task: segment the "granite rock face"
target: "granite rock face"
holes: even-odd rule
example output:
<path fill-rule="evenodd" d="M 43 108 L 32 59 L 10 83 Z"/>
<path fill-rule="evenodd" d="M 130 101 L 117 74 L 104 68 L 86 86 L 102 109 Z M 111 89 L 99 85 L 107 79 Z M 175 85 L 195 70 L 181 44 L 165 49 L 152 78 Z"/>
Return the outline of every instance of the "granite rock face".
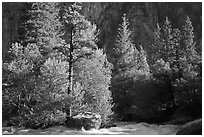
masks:
<path fill-rule="evenodd" d="M 79 129 L 84 128 L 85 130 L 89 130 L 94 128 L 95 129 L 99 129 L 101 125 L 101 116 L 99 114 L 88 112 L 83 112 L 85 113 L 76 114 L 78 115 L 74 116 L 73 117 L 68 119 L 66 124 L 67 126 L 67 127 Z"/>
<path fill-rule="evenodd" d="M 202 119 L 200 119 L 190 122 L 186 123 L 176 134 L 177 135 L 202 135 Z"/>
<path fill-rule="evenodd" d="M 15 42 L 19 41 L 19 37 L 18 37 L 21 32 L 20 32 L 21 30 L 20 29 L 22 25 L 26 19 L 27 13 L 27 8 L 29 8 L 29 4 L 28 3 L 16 2 L 3 2 L 2 5 L 2 59 L 5 60 L 6 60 L 8 55 L 7 54 L 8 51 L 11 46 L 12 43 Z"/>

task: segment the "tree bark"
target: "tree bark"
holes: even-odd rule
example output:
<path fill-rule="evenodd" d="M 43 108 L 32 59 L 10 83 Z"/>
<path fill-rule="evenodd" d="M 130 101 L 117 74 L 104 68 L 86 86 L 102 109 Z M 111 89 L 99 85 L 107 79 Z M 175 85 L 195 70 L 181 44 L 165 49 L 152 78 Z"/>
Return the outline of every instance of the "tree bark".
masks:
<path fill-rule="evenodd" d="M 73 26 L 71 29 L 70 43 L 69 58 L 69 73 L 68 82 L 69 80 L 68 94 L 70 94 L 72 92 L 73 88 L 73 48 L 74 50 L 73 46 L 73 42 L 72 37 L 73 39 L 73 33 L 72 35 L 73 31 Z M 72 117 L 72 107 L 70 104 L 69 111 L 69 116 Z"/>

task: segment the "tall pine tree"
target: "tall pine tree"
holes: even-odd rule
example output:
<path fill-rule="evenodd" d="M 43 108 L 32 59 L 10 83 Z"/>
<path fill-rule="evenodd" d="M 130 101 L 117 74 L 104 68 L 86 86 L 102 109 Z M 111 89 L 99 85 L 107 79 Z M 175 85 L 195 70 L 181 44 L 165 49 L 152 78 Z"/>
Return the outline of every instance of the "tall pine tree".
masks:
<path fill-rule="evenodd" d="M 64 37 L 67 44 L 61 49 L 66 49 L 62 51 L 67 57 L 69 64 L 69 71 L 68 82 L 69 80 L 68 94 L 72 94 L 74 90 L 73 87 L 74 83 L 78 82 L 82 85 L 82 90 L 85 91 L 84 96 L 84 104 L 87 104 L 84 111 L 90 110 L 92 112 L 96 112 L 102 115 L 102 121 L 107 123 L 108 118 L 112 113 L 111 107 L 112 109 L 111 95 L 108 89 L 110 82 L 110 80 L 105 78 L 105 77 L 109 78 L 110 76 L 109 69 L 106 70 L 105 64 L 108 63 L 104 54 L 100 51 L 95 43 L 97 42 L 97 36 L 98 32 L 95 25 L 90 22 L 91 21 L 86 20 L 84 16 L 80 14 L 82 8 L 80 3 L 74 3 L 70 5 L 66 4 L 62 4 L 62 16 L 65 27 L 65 35 Z M 69 106 L 70 110 L 69 115 L 72 116 L 74 112 L 79 113 L 74 110 L 72 106 Z M 83 72 L 83 77 L 79 75 Z M 99 98 L 99 96 L 103 96 L 103 98 Z M 99 54 L 99 56 L 96 55 Z M 83 66 L 83 68 L 80 67 Z M 107 73 L 104 72 L 107 71 Z"/>
<path fill-rule="evenodd" d="M 196 52 L 196 43 L 194 39 L 194 36 L 192 23 L 189 17 L 187 16 L 184 24 L 182 30 L 182 36 L 181 40 L 182 48 L 182 52 L 181 50 L 182 55 L 180 58 L 179 62 L 180 68 L 182 72 L 182 77 L 179 78 L 181 79 L 177 79 L 177 83 L 176 85 L 181 93 L 183 89 L 185 92 L 180 94 L 182 94 L 187 97 L 182 99 L 181 100 L 189 102 L 190 101 L 193 99 L 196 99 L 193 97 L 199 97 L 201 93 L 201 80 L 202 82 L 201 73 L 202 66 L 201 64 L 202 60 L 200 55 Z"/>
<path fill-rule="evenodd" d="M 130 70 L 135 68 L 137 69 L 138 67 L 136 63 L 138 62 L 138 56 L 139 52 L 135 47 L 131 40 L 131 32 L 128 27 L 129 25 L 129 23 L 126 17 L 126 15 L 124 15 L 122 19 L 123 19 L 123 21 L 121 25 L 120 23 L 120 28 L 118 28 L 118 38 L 115 45 L 115 51 L 114 67 L 114 72 L 115 77 L 121 76 L 125 78 L 127 76 L 128 78 L 128 73 L 126 72 L 128 72 L 132 71 Z"/>
<path fill-rule="evenodd" d="M 140 47 L 140 51 L 137 50 L 135 46 L 132 42 L 131 37 L 132 32 L 129 28 L 129 23 L 126 17 L 126 15 L 125 14 L 122 18 L 122 22 L 123 21 L 118 29 L 118 37 L 116 41 L 115 48 L 114 61 L 113 65 L 114 65 L 112 82 L 112 86 L 113 94 L 115 101 L 119 106 L 118 109 L 122 109 L 125 115 L 126 112 L 127 114 L 128 108 L 129 103 L 128 105 L 127 97 L 130 93 L 131 91 L 133 92 L 130 86 L 130 85 L 139 80 L 140 81 L 146 79 L 150 74 L 149 67 L 147 63 L 146 56 L 146 54 L 141 45 Z"/>
<path fill-rule="evenodd" d="M 177 97 L 180 93 L 188 98 L 192 98 L 189 95 L 189 92 L 194 95 L 200 90 L 199 82 L 199 74 L 201 67 L 201 57 L 197 54 L 196 49 L 196 44 L 194 41 L 193 27 L 189 17 L 188 16 L 181 31 L 178 29 L 173 29 L 168 18 L 166 18 L 164 25 L 160 28 L 159 26 L 156 32 L 157 39 L 153 45 L 154 49 L 159 51 L 157 53 L 155 52 L 151 55 L 155 63 L 152 68 L 153 76 L 162 83 L 165 82 L 164 85 L 169 90 L 171 101 L 173 104 L 173 106 L 181 100 L 185 100 L 186 101 L 191 99 L 186 99 L 181 97 Z M 188 92 L 188 93 L 183 93 L 184 90 Z M 175 91 L 180 90 L 177 92 Z M 174 101 L 177 100 L 177 102 Z"/>
<path fill-rule="evenodd" d="M 162 83 L 164 82 L 164 86 L 168 89 L 171 102 L 170 100 L 170 106 L 175 106 L 174 87 L 174 82 L 177 77 L 178 79 L 179 61 L 181 48 L 180 45 L 180 31 L 177 29 L 173 29 L 169 20 L 167 16 L 162 27 L 160 28 L 158 24 L 157 29 L 155 33 L 156 35 L 155 43 L 153 45 L 154 51 L 152 54 L 152 59 L 154 62 L 151 68 L 152 68 L 152 70 L 154 77 Z"/>

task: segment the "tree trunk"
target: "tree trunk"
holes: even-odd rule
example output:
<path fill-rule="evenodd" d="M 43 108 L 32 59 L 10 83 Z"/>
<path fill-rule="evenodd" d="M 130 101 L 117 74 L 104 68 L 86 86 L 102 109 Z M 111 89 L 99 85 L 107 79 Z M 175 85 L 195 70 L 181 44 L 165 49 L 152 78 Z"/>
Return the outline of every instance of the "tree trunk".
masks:
<path fill-rule="evenodd" d="M 175 108 L 176 106 L 174 95 L 173 92 L 174 94 L 174 90 L 172 85 L 170 81 L 170 79 L 168 83 L 170 95 L 171 101 L 173 106 L 171 107 Z"/>
<path fill-rule="evenodd" d="M 70 43 L 69 58 L 69 73 L 68 82 L 69 80 L 68 94 L 70 94 L 72 92 L 73 88 L 73 45 L 72 41 L 73 33 L 72 35 L 73 31 L 73 26 L 71 29 Z M 70 104 L 69 112 L 69 116 L 72 117 L 72 107 Z"/>
<path fill-rule="evenodd" d="M 127 111 L 126 104 L 126 91 L 124 89 L 123 94 L 124 94 L 123 101 L 123 106 L 124 108 L 123 107 L 124 113 L 125 115 Z"/>

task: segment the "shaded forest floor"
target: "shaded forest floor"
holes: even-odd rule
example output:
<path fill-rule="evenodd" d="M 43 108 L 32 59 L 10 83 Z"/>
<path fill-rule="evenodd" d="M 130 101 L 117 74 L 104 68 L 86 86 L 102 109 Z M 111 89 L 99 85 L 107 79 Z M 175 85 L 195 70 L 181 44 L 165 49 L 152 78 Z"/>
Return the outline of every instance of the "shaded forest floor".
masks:
<path fill-rule="evenodd" d="M 6 134 L 25 135 L 66 135 L 70 134 L 75 135 L 94 134 L 104 135 L 105 134 L 115 134 L 132 135 L 130 134 L 139 135 L 174 135 L 181 127 L 181 125 L 172 125 L 168 124 L 164 125 L 151 124 L 145 123 L 123 122 L 120 122 L 116 123 L 117 127 L 106 128 L 102 128 L 98 130 L 94 129 L 86 131 L 82 129 L 83 130 L 77 130 L 68 128 L 64 126 L 55 126 L 45 129 L 39 129 L 35 130 L 31 129 L 15 128 L 11 127 L 4 127 L 2 130 L 2 134 Z"/>

